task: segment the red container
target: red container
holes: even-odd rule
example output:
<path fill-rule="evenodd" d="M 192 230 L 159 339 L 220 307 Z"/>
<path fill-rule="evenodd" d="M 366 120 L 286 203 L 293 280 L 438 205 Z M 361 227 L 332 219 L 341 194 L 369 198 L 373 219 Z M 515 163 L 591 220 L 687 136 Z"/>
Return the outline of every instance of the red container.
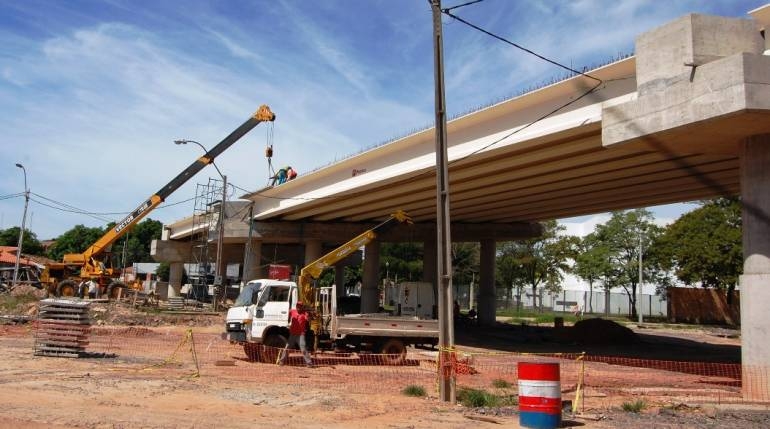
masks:
<path fill-rule="evenodd" d="M 271 264 L 270 263 L 268 271 L 268 278 L 276 280 L 289 280 L 291 276 L 291 265 Z"/>
<path fill-rule="evenodd" d="M 548 363 L 518 362 L 519 394 L 520 426 L 528 428 L 541 429 L 555 429 L 561 424 L 561 400 L 560 377 L 560 368 L 558 363 Z"/>

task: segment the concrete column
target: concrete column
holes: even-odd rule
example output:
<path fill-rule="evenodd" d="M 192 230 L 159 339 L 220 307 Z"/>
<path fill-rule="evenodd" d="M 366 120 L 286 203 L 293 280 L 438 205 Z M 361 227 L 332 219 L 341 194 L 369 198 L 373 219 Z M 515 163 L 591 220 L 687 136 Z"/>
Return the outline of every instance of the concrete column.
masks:
<path fill-rule="evenodd" d="M 342 296 L 347 295 L 345 288 L 345 269 L 347 265 L 343 264 L 344 263 L 340 263 L 334 266 L 335 272 L 335 282 L 337 289 L 337 295 Z"/>
<path fill-rule="evenodd" d="M 495 260 L 496 246 L 494 240 L 482 240 L 480 243 L 480 262 L 479 285 L 478 320 L 479 324 L 486 325 L 493 325 L 496 321 L 496 304 L 495 281 Z"/>
<path fill-rule="evenodd" d="M 378 287 L 379 281 L 379 266 L 380 244 L 379 240 L 374 240 L 365 246 L 364 255 L 362 291 L 361 292 L 361 313 L 377 313 L 379 305 Z"/>
<path fill-rule="evenodd" d="M 423 243 L 423 269 L 422 280 L 432 284 L 435 292 L 437 291 L 437 282 L 436 280 L 438 275 L 437 260 L 437 244 L 434 236 L 434 239 L 428 240 Z"/>
<path fill-rule="evenodd" d="M 261 265 L 262 241 L 252 240 L 251 244 L 249 261 L 248 262 L 248 271 L 244 271 L 243 278 L 244 283 L 250 280 L 263 278 L 263 271 Z"/>
<path fill-rule="evenodd" d="M 173 262 L 169 264 L 170 269 L 169 272 L 169 282 L 168 297 L 176 297 L 180 296 L 181 292 L 182 283 L 182 279 L 184 271 L 184 263 L 180 262 Z"/>
<path fill-rule="evenodd" d="M 742 143 L 741 152 L 741 183 L 744 267 L 744 273 L 740 278 L 740 296 L 741 318 L 743 399 L 767 401 L 770 397 L 770 381 L 767 376 L 770 365 L 770 342 L 766 341 L 770 334 L 770 313 L 765 309 L 770 299 L 770 191 L 770 139 L 770 135 L 751 136 Z"/>
<path fill-rule="evenodd" d="M 305 266 L 316 260 L 322 256 L 322 244 L 321 240 L 317 239 L 310 239 L 305 242 L 305 246 L 304 265 Z"/>

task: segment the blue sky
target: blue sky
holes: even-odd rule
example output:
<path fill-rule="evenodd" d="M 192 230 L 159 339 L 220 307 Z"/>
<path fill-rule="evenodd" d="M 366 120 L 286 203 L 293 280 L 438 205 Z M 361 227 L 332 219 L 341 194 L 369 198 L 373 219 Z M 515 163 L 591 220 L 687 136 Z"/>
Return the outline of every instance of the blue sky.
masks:
<path fill-rule="evenodd" d="M 302 174 L 369 147 L 433 124 L 433 58 L 431 14 L 427 0 L 350 1 L 148 1 L 138 0 L 72 1 L 0 0 L 0 143 L 4 165 L 0 170 L 0 198 L 24 191 L 22 171 L 13 165 L 23 163 L 33 195 L 27 222 L 40 239 L 53 238 L 77 224 L 102 227 L 104 219 L 118 220 L 158 190 L 202 153 L 196 146 L 174 146 L 173 139 L 195 139 L 210 148 L 249 117 L 262 104 L 268 104 L 277 115 L 273 130 L 274 164 L 290 164 Z M 766 1 L 686 1 L 614 0 L 534 1 L 488 0 L 454 11 L 463 18 L 551 58 L 576 68 L 591 67 L 632 52 L 636 35 L 690 12 L 742 17 Z M 447 107 L 451 116 L 505 98 L 564 73 L 560 69 L 494 40 L 462 24 L 444 18 Z M 269 174 L 264 152 L 270 127 L 261 124 L 217 159 L 218 167 L 240 188 L 253 191 L 266 185 Z M 23 197 L 0 199 L 0 229 L 20 225 Z M 168 204 L 193 198 L 196 185 L 218 175 L 209 167 L 167 199 Z M 169 223 L 192 214 L 192 201 L 153 211 L 149 217 Z M 676 206 L 655 210 L 659 216 L 673 218 L 690 206 Z M 93 213 L 111 213 L 95 217 L 62 211 L 59 202 Z M 579 218 L 569 222 L 590 225 L 592 218 Z M 444 8 L 465 3 L 444 0 Z"/>

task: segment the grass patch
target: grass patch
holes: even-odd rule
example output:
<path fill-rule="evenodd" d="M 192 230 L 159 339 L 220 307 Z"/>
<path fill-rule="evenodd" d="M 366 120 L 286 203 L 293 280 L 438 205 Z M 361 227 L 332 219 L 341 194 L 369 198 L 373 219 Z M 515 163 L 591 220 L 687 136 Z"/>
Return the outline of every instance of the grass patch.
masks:
<path fill-rule="evenodd" d="M 515 395 L 505 395 L 501 396 L 492 394 L 483 390 L 467 388 L 460 388 L 457 393 L 457 401 L 467 407 L 473 408 L 484 407 L 493 408 L 507 406 L 517 405 L 517 400 Z"/>
<path fill-rule="evenodd" d="M 506 380 L 502 379 L 496 379 L 492 381 L 492 386 L 496 388 L 508 388 L 512 386 L 512 384 Z"/>
<path fill-rule="evenodd" d="M 622 409 L 627 412 L 638 413 L 644 409 L 646 408 L 646 403 L 642 400 L 637 400 L 633 402 L 626 402 L 622 404 Z"/>
<path fill-rule="evenodd" d="M 403 394 L 407 396 L 416 397 L 422 397 L 426 396 L 426 392 L 424 388 L 422 386 L 416 385 L 410 385 L 405 387 L 402 391 Z"/>
<path fill-rule="evenodd" d="M 13 295 L 9 293 L 0 296 L 0 311 L 7 313 L 13 313 L 24 307 L 28 303 L 39 301 L 39 298 L 33 294 Z"/>

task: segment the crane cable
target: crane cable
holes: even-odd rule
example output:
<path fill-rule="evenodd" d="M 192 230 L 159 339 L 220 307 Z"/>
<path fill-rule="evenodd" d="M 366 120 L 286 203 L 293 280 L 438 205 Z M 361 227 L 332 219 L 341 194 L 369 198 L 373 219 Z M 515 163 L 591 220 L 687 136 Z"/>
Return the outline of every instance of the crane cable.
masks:
<path fill-rule="evenodd" d="M 268 167 L 268 184 L 275 177 L 276 173 L 272 163 L 273 150 L 274 130 L 274 122 L 270 122 L 267 128 L 266 133 L 266 137 L 267 145 L 265 151 L 265 155 L 267 159 Z"/>

